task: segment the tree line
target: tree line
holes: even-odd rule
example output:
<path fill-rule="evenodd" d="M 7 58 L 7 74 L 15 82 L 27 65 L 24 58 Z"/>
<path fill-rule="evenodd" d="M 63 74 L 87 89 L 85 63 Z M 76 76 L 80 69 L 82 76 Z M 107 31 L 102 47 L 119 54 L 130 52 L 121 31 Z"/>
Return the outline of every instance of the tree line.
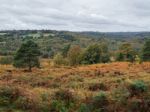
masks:
<path fill-rule="evenodd" d="M 90 45 L 86 48 L 84 48 L 84 49 L 77 45 L 72 46 L 69 44 L 64 47 L 61 52 L 60 52 L 54 55 L 53 62 L 56 65 L 66 65 L 73 66 L 90 64 L 105 63 L 111 62 L 114 61 L 121 61 L 136 62 L 140 63 L 144 61 L 150 61 L 150 38 L 148 41 L 147 39 L 140 53 L 135 51 L 130 43 L 125 43 L 121 45 L 120 46 L 118 50 L 115 54 L 115 56 L 111 54 L 113 53 L 108 49 L 107 45 L 103 43 L 99 44 L 94 44 Z M 27 68 L 28 66 L 28 70 L 31 71 L 33 67 L 40 67 L 40 63 L 39 58 L 40 60 L 41 52 L 39 46 L 34 41 L 30 40 L 29 40 L 24 43 L 21 46 L 16 52 L 13 59 L 13 65 L 18 68 Z M 0 63 L 6 64 L 10 62 L 10 59 L 8 58 L 2 58 L 0 61 Z"/>

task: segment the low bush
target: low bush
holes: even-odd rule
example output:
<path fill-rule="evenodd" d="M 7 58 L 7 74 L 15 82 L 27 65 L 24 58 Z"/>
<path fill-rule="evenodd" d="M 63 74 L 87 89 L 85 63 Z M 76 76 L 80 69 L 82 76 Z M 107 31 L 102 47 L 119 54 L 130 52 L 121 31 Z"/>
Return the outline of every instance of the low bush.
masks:
<path fill-rule="evenodd" d="M 68 110 L 65 106 L 65 105 L 63 101 L 60 101 L 54 100 L 51 105 L 51 107 L 50 112 L 68 112 Z"/>
<path fill-rule="evenodd" d="M 146 84 L 142 81 L 138 80 L 139 81 L 135 81 L 130 84 L 129 85 L 128 87 L 131 94 L 131 96 L 136 95 L 138 95 L 142 93 L 147 91 L 147 89 L 148 89 Z"/>
<path fill-rule="evenodd" d="M 144 111 L 142 110 L 143 108 L 142 107 L 142 103 L 140 99 L 132 99 L 128 102 L 127 111 L 132 112 L 146 112 L 148 110 Z"/>
<path fill-rule="evenodd" d="M 61 65 L 68 65 L 68 60 L 64 59 L 64 57 L 59 53 L 55 55 L 53 60 L 54 66 Z"/>
<path fill-rule="evenodd" d="M 9 56 L 4 56 L 6 57 L 1 57 L 0 60 L 0 64 L 4 65 L 8 65 L 13 63 L 13 57 Z"/>
<path fill-rule="evenodd" d="M 103 112 L 107 111 L 107 107 L 109 103 L 108 100 L 107 96 L 105 92 L 100 92 L 99 94 L 92 99 L 91 108 L 91 109 L 96 111 L 97 112 Z"/>
<path fill-rule="evenodd" d="M 89 108 L 86 104 L 81 104 L 79 109 L 78 112 L 91 112 Z"/>
<path fill-rule="evenodd" d="M 44 103 L 43 101 L 41 104 L 42 98 L 40 96 L 33 92 L 31 92 L 28 90 L 13 86 L 4 85 L 0 87 L 0 106 L 2 107 L 6 107 L 12 109 L 10 110 L 17 109 L 25 111 L 32 110 L 34 112 L 39 112 L 41 110 Z"/>
<path fill-rule="evenodd" d="M 75 103 L 77 100 L 77 96 L 73 90 L 66 89 L 62 89 L 58 91 L 55 93 L 55 98 L 58 100 L 64 101 L 65 103 L 69 105 L 71 103 Z"/>
<path fill-rule="evenodd" d="M 7 106 L 11 105 L 17 98 L 19 94 L 19 92 L 17 88 L 9 86 L 4 86 L 6 85 L 0 87 L 0 105 L 4 105 Z"/>
<path fill-rule="evenodd" d="M 40 103 L 41 105 L 41 98 L 37 95 L 29 91 L 24 92 L 26 93 L 21 94 L 18 98 L 14 103 L 15 107 L 22 110 L 30 110 L 34 111 L 39 112 L 39 110 L 41 107 Z"/>
<path fill-rule="evenodd" d="M 117 104 L 119 106 L 125 106 L 127 104 L 129 96 L 130 96 L 130 92 L 128 90 L 125 86 L 120 86 L 118 87 L 111 92 L 111 96 L 115 104 Z"/>
<path fill-rule="evenodd" d="M 57 91 L 54 96 L 53 100 L 57 102 L 54 102 L 58 105 L 56 106 L 61 106 L 63 110 L 59 111 L 60 112 L 67 112 L 67 110 L 70 111 L 72 111 L 77 108 L 78 103 L 79 99 L 78 101 L 78 95 L 72 90 L 66 89 L 62 89 L 58 91 Z"/>

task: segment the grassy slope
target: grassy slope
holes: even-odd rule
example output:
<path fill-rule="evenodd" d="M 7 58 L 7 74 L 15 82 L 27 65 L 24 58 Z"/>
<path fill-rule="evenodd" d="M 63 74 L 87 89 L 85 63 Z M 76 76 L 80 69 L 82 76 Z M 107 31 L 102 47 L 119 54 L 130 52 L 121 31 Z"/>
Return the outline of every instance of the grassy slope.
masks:
<path fill-rule="evenodd" d="M 101 90 L 106 91 L 106 93 L 111 94 L 115 88 L 116 88 L 122 84 L 122 82 L 129 82 L 135 80 L 142 80 L 147 83 L 146 84 L 150 85 L 150 63 L 144 63 L 140 65 L 138 64 L 132 64 L 124 62 L 125 63 L 119 62 L 121 63 L 100 64 L 87 66 L 73 67 L 54 67 L 50 65 L 49 61 L 45 60 L 42 60 L 42 62 L 41 69 L 34 69 L 32 73 L 25 72 L 24 70 L 19 70 L 14 68 L 10 65 L 0 65 L 0 86 L 7 85 L 21 88 L 21 89 L 23 93 L 21 94 L 27 94 L 32 97 L 37 97 L 42 94 L 48 94 L 51 96 L 58 90 L 63 88 L 67 88 L 75 92 L 79 95 L 81 100 L 83 100 L 89 97 L 97 95 Z M 101 84 L 101 83 L 105 86 L 101 88 L 103 89 L 96 88 L 92 89 L 92 85 Z"/>

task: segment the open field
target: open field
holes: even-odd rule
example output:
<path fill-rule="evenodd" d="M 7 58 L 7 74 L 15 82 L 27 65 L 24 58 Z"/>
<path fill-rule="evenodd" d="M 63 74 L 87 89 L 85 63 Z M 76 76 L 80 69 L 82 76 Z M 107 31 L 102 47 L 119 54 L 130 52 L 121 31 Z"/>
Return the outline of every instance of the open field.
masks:
<path fill-rule="evenodd" d="M 124 96 L 124 90 L 117 90 L 120 89 L 127 88 L 131 94 L 130 89 L 128 89 L 129 85 L 138 80 L 142 80 L 147 86 L 148 91 L 139 95 L 132 95 L 127 96 L 126 102 L 139 101 L 139 103 L 142 103 L 143 96 L 150 98 L 147 94 L 150 94 L 150 63 L 134 64 L 129 63 L 125 62 L 120 62 L 105 64 L 99 64 L 86 66 L 74 67 L 55 67 L 50 65 L 49 61 L 45 60 L 42 60 L 41 69 L 33 69 L 32 73 L 26 71 L 22 69 L 22 70 L 14 68 L 10 65 L 0 65 L 0 96 L 2 112 L 20 112 L 25 111 L 34 112 L 63 112 L 59 110 L 61 107 L 57 109 L 51 110 L 53 100 L 59 98 L 55 96 L 57 92 L 62 92 L 62 94 L 74 95 L 66 98 L 72 98 L 75 96 L 78 100 L 76 104 L 72 107 L 65 111 L 64 112 L 78 112 L 81 104 L 90 102 L 89 100 L 100 93 L 100 91 L 104 91 L 107 96 L 109 104 L 106 105 L 109 106 L 105 109 L 121 112 L 127 112 L 127 107 L 116 103 L 119 103 L 119 98 Z M 119 91 L 120 96 L 117 100 L 113 96 L 118 94 L 116 93 L 114 94 L 115 90 Z M 147 110 L 142 112 L 148 112 Z M 85 112 L 87 111 L 82 111 Z M 92 111 L 95 112 L 97 111 Z"/>

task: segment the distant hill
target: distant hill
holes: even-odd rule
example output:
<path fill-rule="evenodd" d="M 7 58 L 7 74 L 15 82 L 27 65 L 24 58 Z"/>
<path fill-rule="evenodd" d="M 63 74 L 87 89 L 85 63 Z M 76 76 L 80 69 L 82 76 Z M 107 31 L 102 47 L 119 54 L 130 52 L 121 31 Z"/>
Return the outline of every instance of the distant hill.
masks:
<path fill-rule="evenodd" d="M 23 42 L 29 39 L 31 39 L 38 43 L 40 47 L 42 52 L 43 52 L 43 57 L 45 54 L 45 56 L 50 54 L 51 55 L 55 54 L 57 52 L 61 51 L 65 46 L 70 45 L 78 45 L 82 47 L 82 48 L 86 47 L 91 44 L 98 43 L 98 44 L 102 43 L 106 43 L 108 46 L 110 50 L 114 51 L 118 48 L 120 44 L 126 42 L 131 43 L 136 50 L 140 50 L 146 38 L 150 38 L 150 32 L 108 32 L 110 33 L 104 32 L 72 32 L 66 31 L 46 30 L 14 30 L 12 31 L 0 31 L 0 55 L 4 55 L 13 54 Z"/>
<path fill-rule="evenodd" d="M 129 38 L 129 39 L 134 38 L 150 38 L 150 32 L 108 32 L 104 33 L 98 32 L 82 32 L 81 34 L 93 37 L 98 38 L 102 37 L 113 38 L 120 38 L 124 39 Z"/>

